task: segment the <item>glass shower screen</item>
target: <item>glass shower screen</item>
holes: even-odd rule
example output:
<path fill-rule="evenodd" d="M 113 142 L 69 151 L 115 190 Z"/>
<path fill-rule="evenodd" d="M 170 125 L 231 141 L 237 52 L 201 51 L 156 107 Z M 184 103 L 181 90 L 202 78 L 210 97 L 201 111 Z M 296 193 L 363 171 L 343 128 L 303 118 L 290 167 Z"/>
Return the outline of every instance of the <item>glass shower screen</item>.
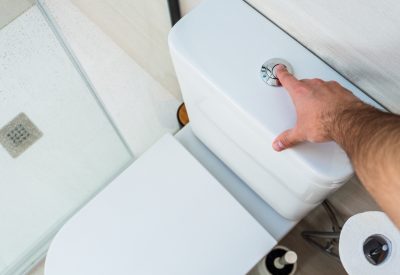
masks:
<path fill-rule="evenodd" d="M 37 4 L 26 0 L 0 0 L 0 82 L 0 274 L 21 274 L 43 257 L 51 239 L 64 222 L 126 167 L 132 161 L 133 156 L 115 128 L 87 81 L 62 40 L 58 36 L 49 20 Z"/>

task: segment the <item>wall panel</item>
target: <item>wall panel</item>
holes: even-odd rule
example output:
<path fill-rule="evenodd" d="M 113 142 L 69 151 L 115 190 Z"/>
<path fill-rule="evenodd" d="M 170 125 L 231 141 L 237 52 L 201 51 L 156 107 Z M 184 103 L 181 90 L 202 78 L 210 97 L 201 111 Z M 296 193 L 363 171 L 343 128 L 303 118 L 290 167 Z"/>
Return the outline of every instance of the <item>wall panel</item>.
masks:
<path fill-rule="evenodd" d="M 326 1 L 300 0 L 248 0 L 248 2 L 315 53 L 367 93 L 389 109 L 395 112 L 400 112 L 400 15 L 400 2 L 393 0 L 382 1 L 366 0 L 348 0 Z"/>

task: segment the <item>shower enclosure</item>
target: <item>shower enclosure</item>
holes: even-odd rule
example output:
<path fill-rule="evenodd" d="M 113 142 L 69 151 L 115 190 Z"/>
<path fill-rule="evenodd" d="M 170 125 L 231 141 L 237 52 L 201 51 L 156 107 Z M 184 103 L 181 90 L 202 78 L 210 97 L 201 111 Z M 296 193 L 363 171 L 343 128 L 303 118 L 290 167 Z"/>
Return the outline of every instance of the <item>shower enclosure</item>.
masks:
<path fill-rule="evenodd" d="M 93 89 L 70 50 L 61 37 L 43 5 L 30 0 L 0 0 L 0 245 L 0 274 L 19 274 L 26 271 L 43 257 L 53 236 L 65 221 L 134 160 L 132 154 L 104 109 Z"/>

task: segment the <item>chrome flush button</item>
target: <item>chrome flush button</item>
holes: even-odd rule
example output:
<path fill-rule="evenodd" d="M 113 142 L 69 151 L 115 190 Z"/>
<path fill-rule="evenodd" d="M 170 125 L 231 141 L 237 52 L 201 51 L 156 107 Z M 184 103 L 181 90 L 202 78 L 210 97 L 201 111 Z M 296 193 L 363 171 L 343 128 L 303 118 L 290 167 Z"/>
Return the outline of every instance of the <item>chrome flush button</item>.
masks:
<path fill-rule="evenodd" d="M 267 83 L 268 85 L 273 86 L 281 86 L 281 85 L 276 75 L 276 67 L 280 64 L 284 65 L 286 67 L 289 72 L 293 74 L 293 69 L 291 65 L 286 61 L 282 59 L 278 58 L 275 58 L 268 60 L 262 65 L 260 74 L 263 81 Z"/>

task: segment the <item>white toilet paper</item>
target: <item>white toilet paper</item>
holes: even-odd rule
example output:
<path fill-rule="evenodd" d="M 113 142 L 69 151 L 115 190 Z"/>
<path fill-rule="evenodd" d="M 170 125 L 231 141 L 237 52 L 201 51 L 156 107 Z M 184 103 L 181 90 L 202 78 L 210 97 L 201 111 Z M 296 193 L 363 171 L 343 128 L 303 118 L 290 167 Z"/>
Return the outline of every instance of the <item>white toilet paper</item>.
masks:
<path fill-rule="evenodd" d="M 350 275 L 389 274 L 400 274 L 400 231 L 383 212 L 375 211 L 371 211 L 354 215 L 347 220 L 341 232 L 339 244 L 339 252 L 341 261 L 345 269 Z M 366 239 L 373 235 L 380 235 L 390 241 L 389 249 L 390 249 L 388 256 L 385 261 L 378 265 L 371 264 L 366 258 L 363 251 L 363 246 Z"/>

